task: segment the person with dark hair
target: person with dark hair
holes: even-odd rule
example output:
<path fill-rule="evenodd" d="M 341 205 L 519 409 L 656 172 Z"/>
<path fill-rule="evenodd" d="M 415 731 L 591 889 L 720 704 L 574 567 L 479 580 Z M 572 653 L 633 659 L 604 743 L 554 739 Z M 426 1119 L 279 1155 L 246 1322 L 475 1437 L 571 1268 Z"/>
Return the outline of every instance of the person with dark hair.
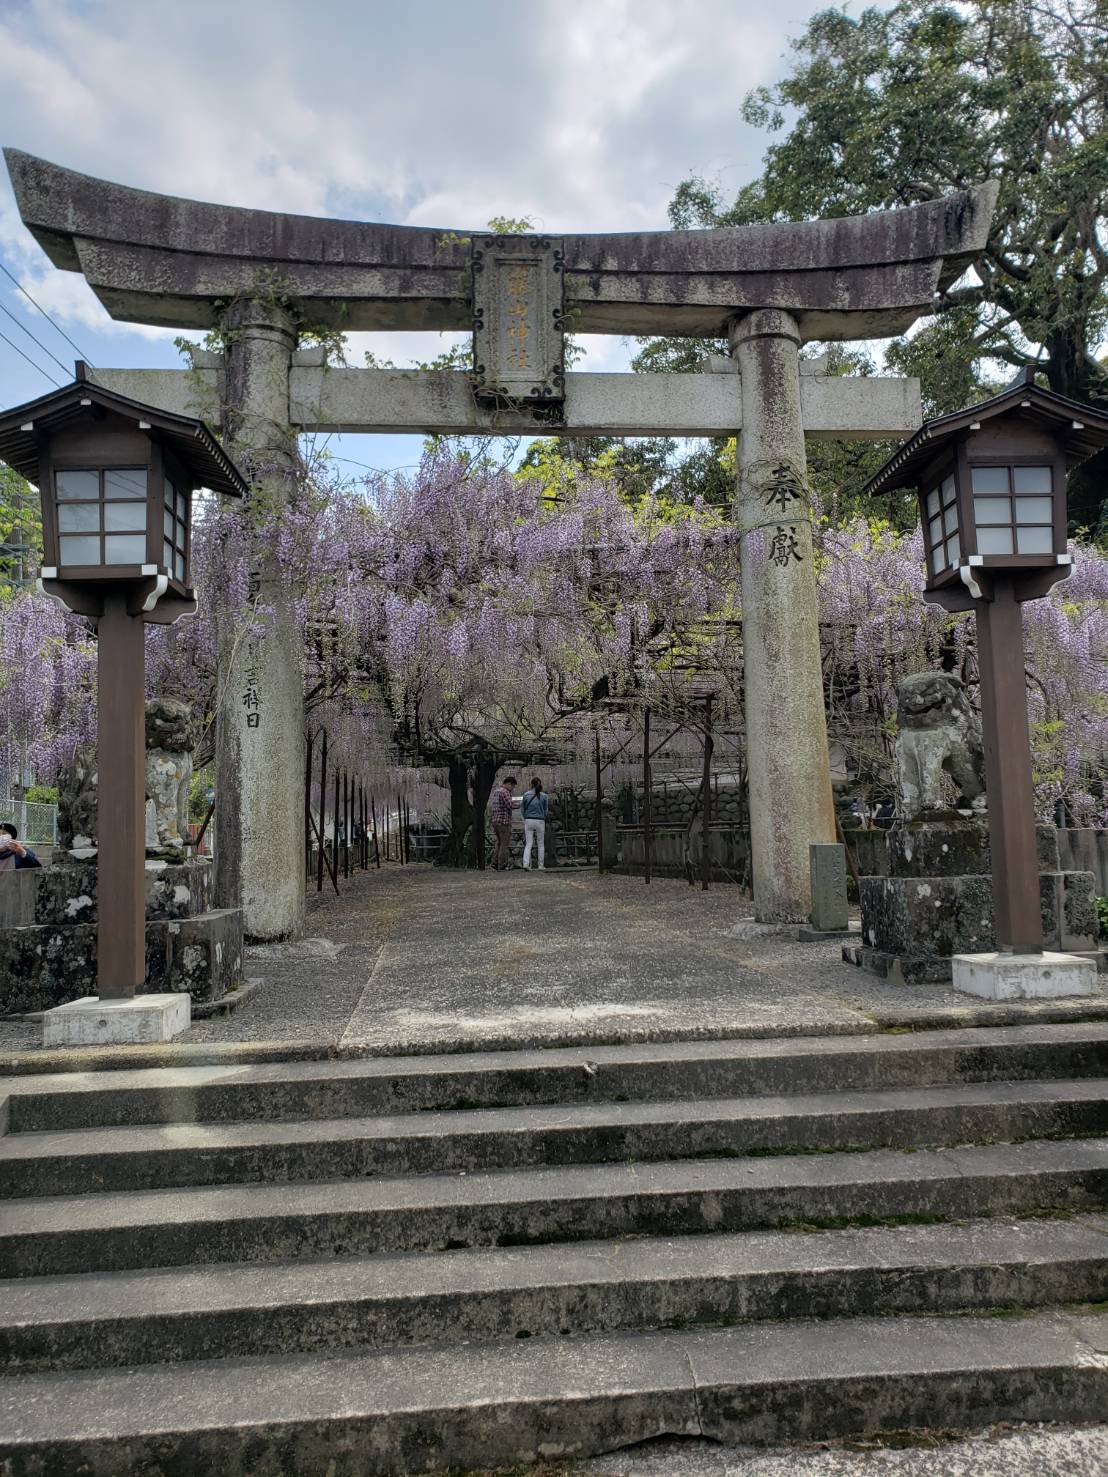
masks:
<path fill-rule="evenodd" d="M 515 776 L 507 776 L 493 792 L 491 798 L 492 823 L 496 841 L 493 859 L 493 870 L 510 870 L 510 843 L 513 807 L 515 802 L 513 793 L 516 782 Z"/>
<path fill-rule="evenodd" d="M 15 825 L 9 822 L 0 823 L 0 870 L 38 868 L 42 866 L 35 852 L 18 840 L 18 831 Z"/>
<path fill-rule="evenodd" d="M 543 789 L 541 779 L 534 775 L 531 787 L 522 797 L 521 810 L 524 824 L 525 842 L 522 865 L 524 870 L 529 870 L 533 844 L 537 846 L 537 869 L 545 870 L 545 826 L 549 805 L 549 798 Z"/>

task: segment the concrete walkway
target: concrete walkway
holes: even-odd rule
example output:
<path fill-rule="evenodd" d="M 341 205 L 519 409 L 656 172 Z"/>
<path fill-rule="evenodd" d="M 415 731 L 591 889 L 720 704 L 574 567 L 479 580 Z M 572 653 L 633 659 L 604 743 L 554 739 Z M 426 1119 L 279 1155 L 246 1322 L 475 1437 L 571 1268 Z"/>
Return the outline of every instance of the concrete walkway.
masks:
<path fill-rule="evenodd" d="M 989 1006 L 941 986 L 897 987 L 842 962 L 839 943 L 800 944 L 790 936 L 768 936 L 751 925 L 751 903 L 731 886 L 705 892 L 673 879 L 644 880 L 580 870 L 498 874 L 393 865 L 343 882 L 341 895 L 311 893 L 305 939 L 249 949 L 246 975 L 258 986 L 236 1011 L 196 1021 L 181 1046 L 256 1044 L 365 1054 L 794 1034 L 866 1033 L 882 1028 L 1108 1018 L 1108 983 L 1095 999 L 1030 1006 Z M 42 1039 L 37 1021 L 0 1021 L 0 1051 L 35 1050 Z"/>
<path fill-rule="evenodd" d="M 868 1032 L 880 1024 L 920 1024 L 937 1015 L 950 1025 L 1011 1016 L 1011 1008 L 983 1006 L 945 987 L 894 987 L 842 962 L 838 943 L 801 944 L 788 937 L 749 936 L 750 904 L 732 887 L 703 892 L 679 881 L 600 876 L 591 871 L 480 873 L 396 867 L 353 880 L 339 899 L 326 899 L 308 916 L 312 940 L 254 951 L 249 968 L 266 982 L 255 999 L 236 1016 L 195 1025 L 188 1040 L 208 1040 L 323 1035 L 351 1050 L 425 1051 L 720 1036 Z M 318 1002 L 322 1020 L 272 1015 L 278 1001 L 304 1006 L 305 985 Z M 1108 1010 L 1108 991 L 1096 1001 L 1061 1007 L 1061 1015 Z"/>

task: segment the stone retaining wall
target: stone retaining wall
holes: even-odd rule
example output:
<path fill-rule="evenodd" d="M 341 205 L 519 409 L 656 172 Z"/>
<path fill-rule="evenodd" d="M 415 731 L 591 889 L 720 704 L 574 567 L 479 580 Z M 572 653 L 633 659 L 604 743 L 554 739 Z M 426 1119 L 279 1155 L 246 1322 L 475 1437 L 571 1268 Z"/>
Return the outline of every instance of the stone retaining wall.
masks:
<path fill-rule="evenodd" d="M 0 1015 L 22 1014 L 50 1008 L 96 992 L 97 870 L 94 861 L 69 859 L 54 866 L 0 873 Z M 196 1003 L 217 1000 L 242 980 L 243 934 L 241 909 L 211 909 L 211 862 L 205 859 L 193 859 L 180 863 L 157 860 L 146 861 L 146 985 L 151 992 L 187 991 Z"/>

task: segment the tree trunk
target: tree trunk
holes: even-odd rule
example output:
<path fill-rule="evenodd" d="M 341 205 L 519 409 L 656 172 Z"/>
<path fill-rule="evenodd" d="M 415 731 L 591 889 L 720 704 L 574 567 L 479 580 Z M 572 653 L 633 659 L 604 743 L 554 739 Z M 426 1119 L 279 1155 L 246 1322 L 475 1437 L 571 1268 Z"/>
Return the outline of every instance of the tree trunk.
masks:
<path fill-rule="evenodd" d="M 1082 323 L 1070 329 L 1061 326 L 1045 335 L 1044 344 L 1048 354 L 1044 367 L 1049 387 L 1058 394 L 1102 408 L 1108 389 L 1108 375 L 1094 373 L 1089 363 Z M 1068 524 L 1071 534 L 1084 528 L 1095 535 L 1108 531 L 1108 448 L 1104 448 L 1075 469 L 1068 478 L 1067 502 Z"/>
<path fill-rule="evenodd" d="M 460 867 L 467 865 L 467 838 L 473 822 L 474 812 L 469 800 L 468 787 L 468 766 L 463 758 L 452 758 L 448 767 L 448 779 L 450 794 L 450 834 L 440 853 L 439 864 Z"/>
<path fill-rule="evenodd" d="M 475 830 L 474 839 L 474 861 L 477 868 L 483 870 L 486 865 L 486 829 L 485 820 L 489 799 L 500 761 L 498 756 L 479 754 L 475 759 L 473 771 L 473 814 Z"/>

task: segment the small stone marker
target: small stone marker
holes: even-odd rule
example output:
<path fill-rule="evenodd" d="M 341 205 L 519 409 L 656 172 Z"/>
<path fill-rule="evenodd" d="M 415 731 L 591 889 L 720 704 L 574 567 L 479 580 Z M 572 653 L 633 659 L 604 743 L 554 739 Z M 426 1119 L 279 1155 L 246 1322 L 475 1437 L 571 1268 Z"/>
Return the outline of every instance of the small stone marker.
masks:
<path fill-rule="evenodd" d="M 845 848 L 842 844 L 814 844 L 810 845 L 811 892 L 812 898 L 811 923 L 813 929 L 823 932 L 846 931 L 849 925 L 847 894 L 847 874 Z"/>

